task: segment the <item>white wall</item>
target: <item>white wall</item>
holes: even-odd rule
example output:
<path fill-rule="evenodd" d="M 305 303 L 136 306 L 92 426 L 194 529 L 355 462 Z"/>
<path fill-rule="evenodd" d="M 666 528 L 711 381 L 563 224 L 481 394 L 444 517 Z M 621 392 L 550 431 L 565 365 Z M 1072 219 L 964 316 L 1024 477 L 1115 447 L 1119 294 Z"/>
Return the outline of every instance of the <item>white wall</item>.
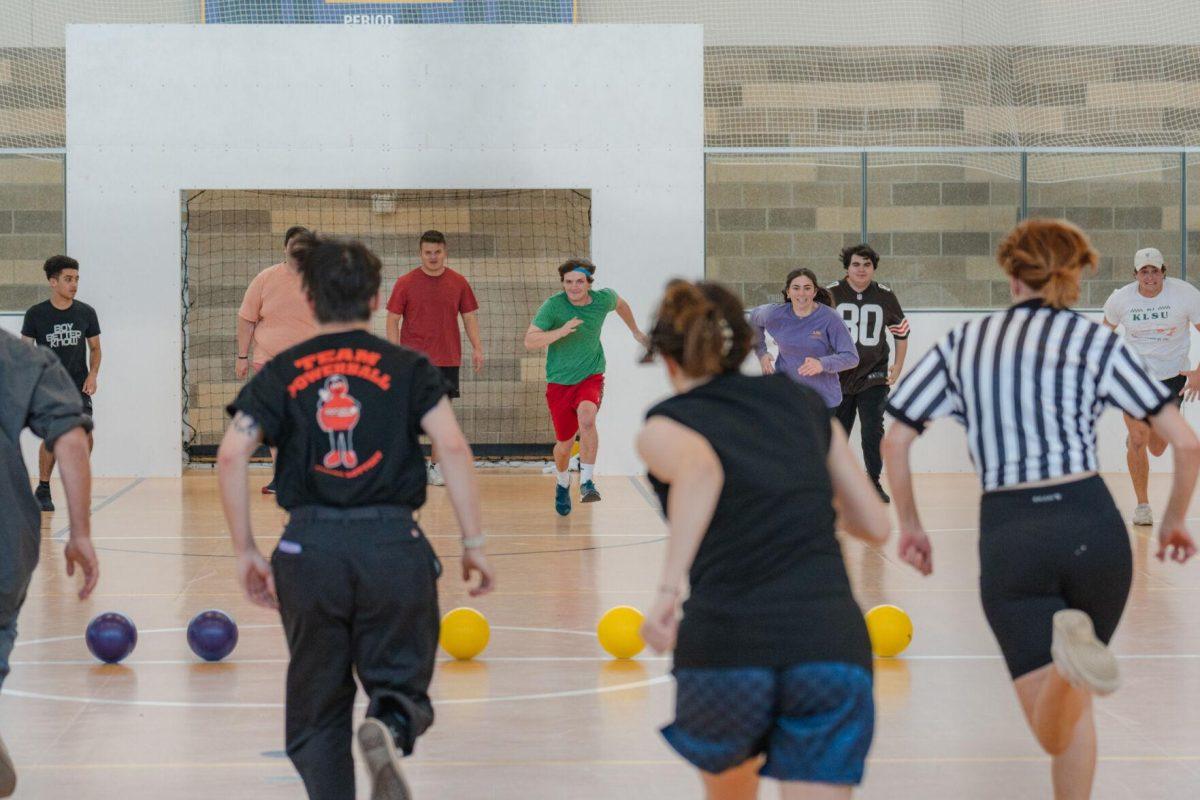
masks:
<path fill-rule="evenodd" d="M 702 43 L 699 27 L 435 26 L 71 26 L 67 35 L 67 184 L 68 250 L 92 266 L 88 298 L 104 310 L 106 391 L 97 395 L 95 470 L 98 475 L 172 475 L 180 473 L 180 190 L 186 188 L 586 188 L 593 191 L 593 256 L 601 267 L 599 284 L 615 287 L 645 320 L 668 275 L 699 276 L 703 268 Z M 635 342 L 614 318 L 603 338 L 609 355 L 608 390 L 600 421 L 606 438 L 597 469 L 609 473 L 632 473 L 638 467 L 631 440 L 645 406 L 666 386 L 659 372 L 635 367 Z"/>
<path fill-rule="evenodd" d="M 939 420 L 930 425 L 913 448 L 913 469 L 918 472 L 974 472 L 968 456 L 966 440 L 961 427 L 952 420 Z M 910 312 L 909 316 L 911 331 L 906 366 L 911 368 L 933 344 L 957 325 L 971 318 L 980 316 L 982 312 Z M 1120 412 L 1107 409 L 1097 429 L 1098 451 L 1101 470 L 1108 472 L 1127 472 L 1124 444 L 1126 431 Z M 1151 458 L 1151 470 L 1157 472 L 1172 472 L 1172 462 L 1169 450 L 1163 457 Z M 1200 428 L 1200 404 L 1191 403 L 1184 406 L 1184 415 L 1194 427 Z M 1193 363 L 1200 352 L 1200 334 L 1192 330 L 1192 351 Z M 860 453 L 857 431 L 852 435 L 854 452 Z M 1099 322 L 1102 316 L 1099 312 L 1087 312 L 1088 317 Z"/>

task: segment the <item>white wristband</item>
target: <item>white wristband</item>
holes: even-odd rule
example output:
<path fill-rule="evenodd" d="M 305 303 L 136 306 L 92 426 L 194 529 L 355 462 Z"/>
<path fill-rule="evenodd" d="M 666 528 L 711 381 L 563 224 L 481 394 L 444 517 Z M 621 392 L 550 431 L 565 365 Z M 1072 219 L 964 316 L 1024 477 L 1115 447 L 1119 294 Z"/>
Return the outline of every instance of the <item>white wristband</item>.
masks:
<path fill-rule="evenodd" d="M 461 543 L 464 550 L 469 549 L 476 549 L 481 548 L 485 545 L 486 537 L 482 534 L 472 537 L 466 537 L 462 539 Z"/>

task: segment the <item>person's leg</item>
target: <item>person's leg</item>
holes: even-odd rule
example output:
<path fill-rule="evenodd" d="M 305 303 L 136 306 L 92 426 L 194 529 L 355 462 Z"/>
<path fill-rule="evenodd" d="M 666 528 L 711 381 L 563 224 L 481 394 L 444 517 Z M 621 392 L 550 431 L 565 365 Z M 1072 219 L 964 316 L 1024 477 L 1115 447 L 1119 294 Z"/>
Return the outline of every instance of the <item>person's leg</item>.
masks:
<path fill-rule="evenodd" d="M 759 778 L 758 770 L 762 762 L 762 757 L 754 757 L 732 768 L 717 774 L 700 771 L 706 800 L 751 800 L 758 795 Z"/>
<path fill-rule="evenodd" d="M 861 442 L 864 465 L 870 478 L 876 486 L 880 486 L 880 478 L 882 470 L 881 443 L 884 432 L 884 412 L 890 387 L 882 385 L 864 390 L 858 397 L 858 411 L 862 423 Z"/>
<path fill-rule="evenodd" d="M 601 497 L 594 483 L 594 469 L 598 451 L 599 441 L 596 419 L 598 408 L 596 403 L 586 400 L 577 407 L 577 415 L 579 426 L 580 454 L 580 479 L 581 501 L 586 503 L 599 501 Z"/>
<path fill-rule="evenodd" d="M 1089 797 L 1094 776 L 1096 757 L 1096 740 L 1090 695 L 1084 690 L 1073 687 L 1064 679 L 1052 663 L 1016 679 L 1014 686 L 1029 725 L 1040 745 L 1052 758 L 1052 776 L 1055 800 L 1082 800 Z"/>
<path fill-rule="evenodd" d="M 555 499 L 555 510 L 561 516 L 567 516 L 572 509 L 569 489 L 570 485 L 569 462 L 574 440 L 578 431 L 578 421 L 574 401 L 576 386 L 552 383 L 548 383 L 546 394 L 547 407 L 550 413 L 556 440 L 553 451 L 556 474 Z"/>
<path fill-rule="evenodd" d="M 355 780 L 351 747 L 353 706 L 355 686 L 351 669 L 352 650 L 350 620 L 353 606 L 352 577 L 342 557 L 313 546 L 290 526 L 283 537 L 300 539 L 301 553 L 288 553 L 277 549 L 272 560 L 282 619 L 290 656 L 287 677 L 286 708 L 286 750 L 302 780 L 310 800 L 354 800 Z M 336 526 L 328 526 L 328 542 L 340 542 L 346 533 Z"/>
<path fill-rule="evenodd" d="M 858 413 L 858 394 L 844 394 L 842 401 L 837 407 L 835 411 L 835 416 L 842 426 L 848 437 L 854 426 L 856 414 Z"/>
<path fill-rule="evenodd" d="M 10 671 L 9 658 L 17 637 L 17 622 L 39 554 L 38 541 L 40 532 L 37 518 L 27 519 L 24 514 L 11 513 L 8 521 L 0 521 L 0 565 L 4 565 L 0 570 L 0 688 Z M 14 793 L 17 779 L 15 768 L 2 741 L 0 741 L 0 797 L 6 797 Z"/>
<path fill-rule="evenodd" d="M 852 796 L 852 787 L 843 785 L 811 783 L 784 782 L 781 786 L 781 800 L 846 800 Z"/>
<path fill-rule="evenodd" d="M 39 482 L 44 484 L 49 482 L 56 462 L 54 454 L 46 446 L 43 441 L 39 448 Z"/>
<path fill-rule="evenodd" d="M 1127 415 L 1123 415 L 1128 432 L 1126 443 L 1127 451 L 1127 463 L 1138 506 L 1148 506 L 1148 481 L 1149 467 L 1147 451 L 1147 446 L 1149 442 L 1149 426 L 1145 423 L 1135 419 Z M 1135 524 L 1140 524 L 1135 519 Z"/>

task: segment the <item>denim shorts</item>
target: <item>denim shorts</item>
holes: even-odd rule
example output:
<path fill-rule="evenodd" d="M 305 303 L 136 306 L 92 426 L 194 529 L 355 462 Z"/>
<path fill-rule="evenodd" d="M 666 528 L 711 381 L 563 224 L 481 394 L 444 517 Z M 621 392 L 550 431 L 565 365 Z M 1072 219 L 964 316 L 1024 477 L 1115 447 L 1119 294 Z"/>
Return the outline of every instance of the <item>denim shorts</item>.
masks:
<path fill-rule="evenodd" d="M 676 720 L 661 731 L 670 745 L 691 764 L 708 773 L 720 773 L 759 755 L 767 756 L 759 774 L 782 781 L 855 785 L 862 781 L 864 763 L 873 737 L 874 711 L 871 674 L 860 666 L 838 662 L 813 662 L 778 668 L 744 667 L 684 668 L 674 671 L 677 684 Z"/>

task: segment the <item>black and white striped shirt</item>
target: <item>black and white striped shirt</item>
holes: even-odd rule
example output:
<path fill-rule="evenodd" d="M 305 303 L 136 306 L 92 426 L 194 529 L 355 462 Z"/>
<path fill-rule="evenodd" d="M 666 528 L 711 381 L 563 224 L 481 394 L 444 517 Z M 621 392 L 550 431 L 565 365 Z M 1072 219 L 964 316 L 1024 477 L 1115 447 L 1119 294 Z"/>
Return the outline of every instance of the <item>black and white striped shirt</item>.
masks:
<path fill-rule="evenodd" d="M 1172 399 L 1168 388 L 1148 375 L 1141 361 L 1114 332 L 1070 310 L 1053 309 L 1035 300 L 959 325 L 930 350 L 901 381 L 889 401 L 887 412 L 921 432 L 929 420 L 950 415 L 966 427 L 970 454 L 986 491 L 1098 469 L 1095 426 L 1105 405 L 1114 406 L 1140 420 L 1159 412 Z"/>

